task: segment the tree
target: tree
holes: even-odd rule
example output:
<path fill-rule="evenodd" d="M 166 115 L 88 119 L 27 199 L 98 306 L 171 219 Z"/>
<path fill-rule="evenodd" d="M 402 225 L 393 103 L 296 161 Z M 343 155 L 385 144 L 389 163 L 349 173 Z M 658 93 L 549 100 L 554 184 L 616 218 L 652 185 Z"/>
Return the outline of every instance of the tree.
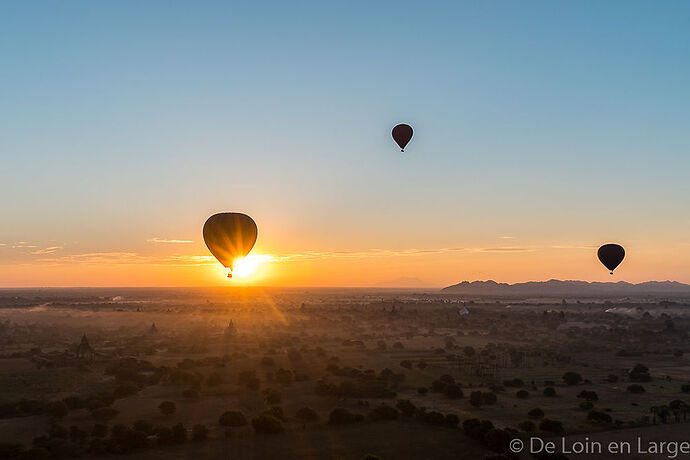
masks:
<path fill-rule="evenodd" d="M 192 439 L 195 441 L 203 441 L 207 439 L 208 433 L 208 428 L 203 424 L 197 424 L 193 426 L 192 433 Z"/>
<path fill-rule="evenodd" d="M 176 405 L 174 402 L 170 401 L 164 401 L 160 403 L 158 407 L 162 414 L 166 416 L 168 416 L 176 412 Z"/>
<path fill-rule="evenodd" d="M 481 406 L 483 402 L 482 393 L 479 391 L 475 391 L 470 394 L 470 404 L 475 407 L 479 407 Z"/>
<path fill-rule="evenodd" d="M 543 391 L 543 395 L 549 397 L 554 397 L 556 394 L 556 392 L 554 388 L 552 387 L 545 387 Z"/>
<path fill-rule="evenodd" d="M 451 413 L 447 413 L 445 417 L 445 425 L 451 428 L 453 428 L 457 427 L 460 421 L 459 417 L 455 414 Z"/>
<path fill-rule="evenodd" d="M 568 385 L 576 385 L 582 382 L 582 376 L 578 373 L 570 371 L 568 371 L 562 377 L 564 382 Z"/>
<path fill-rule="evenodd" d="M 386 404 L 382 404 L 371 410 L 368 415 L 368 418 L 373 421 L 388 420 L 394 420 L 398 418 L 399 414 L 398 410 Z"/>
<path fill-rule="evenodd" d="M 153 434 L 153 427 L 151 423 L 147 421 L 143 420 L 138 420 L 134 423 L 133 428 L 134 430 L 142 432 L 148 435 Z"/>
<path fill-rule="evenodd" d="M 444 391 L 445 396 L 451 399 L 459 399 L 463 397 L 463 392 L 461 388 L 458 384 L 452 383 L 454 384 L 449 384 L 445 386 Z"/>
<path fill-rule="evenodd" d="M 535 431 L 536 427 L 535 423 L 529 420 L 528 420 L 521 422 L 518 426 L 518 428 L 522 431 L 527 432 L 531 432 Z"/>
<path fill-rule="evenodd" d="M 649 370 L 645 365 L 641 364 L 637 364 L 629 373 L 629 377 L 631 381 L 636 382 L 649 382 L 653 380 L 649 372 Z"/>
<path fill-rule="evenodd" d="M 529 396 L 529 392 L 525 390 L 519 390 L 516 394 L 517 397 L 521 399 L 527 399 Z"/>
<path fill-rule="evenodd" d="M 346 409 L 342 408 L 335 408 L 330 412 L 329 417 L 329 424 L 336 425 L 340 425 L 353 423 L 356 421 L 355 416 L 351 412 Z"/>
<path fill-rule="evenodd" d="M 533 408 L 535 409 L 531 409 L 528 413 L 529 416 L 535 418 L 541 418 L 545 416 L 544 411 L 540 408 Z"/>
<path fill-rule="evenodd" d="M 636 394 L 644 393 L 645 391 L 644 387 L 638 384 L 632 384 L 627 387 L 627 391 L 631 393 Z"/>
<path fill-rule="evenodd" d="M 223 426 L 232 427 L 236 427 L 246 425 L 247 421 L 243 413 L 238 411 L 225 411 L 219 418 L 219 424 Z"/>
<path fill-rule="evenodd" d="M 578 394 L 577 398 L 584 399 L 588 401 L 598 401 L 598 396 L 596 392 L 595 391 L 591 391 L 583 390 Z"/>
<path fill-rule="evenodd" d="M 592 410 L 588 413 L 587 420 L 597 423 L 611 423 L 612 419 L 610 415 L 604 412 Z"/>
<path fill-rule="evenodd" d="M 409 417 L 414 415 L 417 409 L 415 405 L 409 400 L 405 399 L 401 399 L 397 401 L 396 408 L 404 415 Z"/>
<path fill-rule="evenodd" d="M 295 417 L 303 421 L 314 421 L 319 419 L 318 414 L 312 409 L 308 407 L 302 407 L 302 408 L 298 410 Z"/>
<path fill-rule="evenodd" d="M 252 419 L 252 425 L 256 433 L 267 434 L 277 434 L 282 433 L 284 429 L 281 422 L 276 417 L 267 414 L 263 414 L 259 416 Z"/>
<path fill-rule="evenodd" d="M 400 362 L 400 366 L 407 369 L 411 369 L 413 366 L 413 365 L 412 361 L 408 360 L 403 360 Z"/>
<path fill-rule="evenodd" d="M 171 428 L 172 436 L 172 441 L 176 443 L 184 443 L 187 439 L 187 430 L 182 423 L 178 423 Z"/>
<path fill-rule="evenodd" d="M 560 434 L 564 432 L 562 422 L 548 419 L 543 419 L 539 426 L 540 431 L 550 432 L 556 434 Z"/>

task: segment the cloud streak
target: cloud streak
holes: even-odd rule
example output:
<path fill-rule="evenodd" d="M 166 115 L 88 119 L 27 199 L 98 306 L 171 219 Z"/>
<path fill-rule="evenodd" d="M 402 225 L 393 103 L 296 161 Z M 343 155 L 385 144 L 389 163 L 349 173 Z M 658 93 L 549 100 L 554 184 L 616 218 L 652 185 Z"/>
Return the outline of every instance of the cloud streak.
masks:
<path fill-rule="evenodd" d="M 193 243 L 193 241 L 189 240 L 169 239 L 157 237 L 153 237 L 146 240 L 148 242 L 154 243 L 175 244 L 184 244 Z"/>

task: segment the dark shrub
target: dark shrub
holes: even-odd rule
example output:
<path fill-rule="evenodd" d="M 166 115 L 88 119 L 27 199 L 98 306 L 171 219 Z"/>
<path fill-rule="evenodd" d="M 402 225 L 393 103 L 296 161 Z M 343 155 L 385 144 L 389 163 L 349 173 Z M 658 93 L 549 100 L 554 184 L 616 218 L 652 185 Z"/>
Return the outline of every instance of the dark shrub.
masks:
<path fill-rule="evenodd" d="M 424 421 L 427 423 L 434 425 L 443 425 L 445 422 L 445 417 L 442 413 L 434 411 L 432 411 L 424 414 Z"/>
<path fill-rule="evenodd" d="M 629 373 L 629 377 L 631 381 L 636 382 L 648 382 L 652 381 L 652 377 L 649 373 L 649 369 L 643 364 L 637 364 Z"/>
<path fill-rule="evenodd" d="M 148 435 L 153 434 L 153 427 L 151 423 L 147 421 L 143 420 L 138 420 L 134 423 L 133 428 L 134 430 L 142 432 Z"/>
<path fill-rule="evenodd" d="M 373 421 L 386 420 L 393 420 L 397 419 L 399 415 L 398 411 L 394 408 L 385 404 L 383 404 L 371 410 L 368 415 L 368 418 Z"/>
<path fill-rule="evenodd" d="M 529 416 L 535 418 L 540 418 L 544 416 L 544 411 L 540 408 L 533 408 L 535 409 L 531 409 L 528 413 Z"/>
<path fill-rule="evenodd" d="M 518 426 L 518 428 L 522 431 L 528 432 L 532 432 L 535 431 L 536 427 L 535 423 L 529 420 L 528 420 L 521 422 Z"/>
<path fill-rule="evenodd" d="M 356 421 L 354 416 L 351 412 L 346 409 L 342 408 L 334 408 L 329 415 L 329 423 L 333 425 L 340 425 L 353 423 Z"/>
<path fill-rule="evenodd" d="M 171 427 L 172 437 L 172 441 L 176 443 L 184 443 L 187 439 L 187 430 L 181 422 Z"/>
<path fill-rule="evenodd" d="M 403 360 L 400 362 L 400 366 L 407 369 L 411 369 L 413 366 L 413 365 L 412 361 L 408 360 Z"/>
<path fill-rule="evenodd" d="M 485 436 L 488 431 L 494 428 L 492 423 L 487 420 L 470 419 L 463 422 L 463 429 L 466 435 L 476 440 L 483 441 Z"/>
<path fill-rule="evenodd" d="M 482 403 L 486 405 L 492 405 L 496 403 L 497 401 L 497 396 L 495 393 L 491 392 L 483 392 L 481 393 L 482 399 Z"/>
<path fill-rule="evenodd" d="M 549 432 L 556 434 L 560 434 L 564 432 L 564 429 L 562 425 L 562 422 L 548 419 L 543 419 L 539 425 L 539 429 L 542 431 Z"/>
<path fill-rule="evenodd" d="M 235 427 L 247 425 L 247 421 L 243 413 L 238 411 L 225 411 L 219 418 L 219 424 L 223 426 L 230 427 Z"/>
<path fill-rule="evenodd" d="M 417 393 L 421 395 L 424 395 L 428 393 L 428 389 L 425 387 L 420 387 L 417 389 Z M 690 385 L 688 385 L 689 389 L 688 388 L 688 392 L 690 392 Z"/>
<path fill-rule="evenodd" d="M 166 416 L 168 416 L 172 414 L 176 411 L 176 405 L 174 402 L 170 401 L 164 401 L 160 403 L 158 407 L 162 414 Z"/>
<path fill-rule="evenodd" d="M 495 452 L 502 453 L 507 451 L 509 443 L 512 437 L 508 432 L 502 429 L 494 428 L 490 428 L 486 433 L 484 437 L 484 442 L 487 447 Z"/>
<path fill-rule="evenodd" d="M 564 382 L 568 385 L 576 385 L 581 383 L 583 379 L 581 375 L 580 374 L 575 372 L 569 371 L 564 374 L 562 378 Z"/>
<path fill-rule="evenodd" d="M 587 420 L 597 423 L 611 423 L 612 419 L 610 415 L 604 412 L 602 412 L 593 410 L 588 413 Z"/>
<path fill-rule="evenodd" d="M 543 395 L 549 397 L 554 397 L 556 394 L 556 392 L 554 388 L 552 387 L 545 387 L 543 391 Z"/>
<path fill-rule="evenodd" d="M 608 374 L 607 381 L 609 383 L 617 383 L 619 379 L 617 375 L 611 374 L 609 376 Z"/>
<path fill-rule="evenodd" d="M 514 378 L 514 379 L 504 381 L 503 384 L 506 387 L 520 387 L 524 385 L 524 381 L 518 378 Z"/>
<path fill-rule="evenodd" d="M 644 393 L 645 391 L 644 387 L 638 384 L 632 384 L 627 387 L 627 391 L 631 393 L 636 394 Z"/>
<path fill-rule="evenodd" d="M 412 416 L 415 414 L 416 410 L 416 406 L 408 400 L 398 400 L 396 406 L 397 408 L 403 415 L 408 416 Z"/>
<path fill-rule="evenodd" d="M 200 441 L 205 441 L 207 438 L 208 434 L 208 430 L 206 426 L 202 424 L 197 424 L 193 426 L 192 433 L 192 440 L 199 442 Z"/>
<path fill-rule="evenodd" d="M 451 399 L 459 399 L 463 397 L 463 392 L 461 388 L 458 384 L 452 383 L 454 384 L 447 384 L 444 389 L 444 392 L 445 396 Z"/>
<path fill-rule="evenodd" d="M 529 396 L 529 392 L 525 390 L 519 390 L 516 394 L 517 397 L 521 399 L 527 399 Z"/>
<path fill-rule="evenodd" d="M 594 404 L 590 401 L 583 401 L 579 406 L 581 409 L 586 411 L 591 410 L 594 406 Z"/>
<path fill-rule="evenodd" d="M 312 409 L 308 407 L 304 407 L 300 409 L 299 409 L 296 414 L 296 418 L 297 418 L 303 421 L 314 421 L 319 419 L 318 414 Z"/>
<path fill-rule="evenodd" d="M 583 390 L 578 394 L 577 398 L 584 399 L 588 401 L 598 401 L 598 396 L 596 392 L 594 391 L 589 391 Z"/>
<path fill-rule="evenodd" d="M 455 414 L 449 413 L 445 415 L 445 425 L 451 428 L 453 428 L 457 427 L 460 421 L 459 417 Z"/>
<path fill-rule="evenodd" d="M 256 433 L 267 434 L 277 434 L 282 433 L 284 429 L 280 420 L 275 417 L 271 415 L 264 414 L 259 416 L 252 419 L 252 425 Z"/>
<path fill-rule="evenodd" d="M 154 432 L 156 436 L 159 445 L 167 445 L 172 444 L 174 440 L 173 437 L 172 429 L 167 427 L 160 426 L 160 427 L 155 428 Z"/>

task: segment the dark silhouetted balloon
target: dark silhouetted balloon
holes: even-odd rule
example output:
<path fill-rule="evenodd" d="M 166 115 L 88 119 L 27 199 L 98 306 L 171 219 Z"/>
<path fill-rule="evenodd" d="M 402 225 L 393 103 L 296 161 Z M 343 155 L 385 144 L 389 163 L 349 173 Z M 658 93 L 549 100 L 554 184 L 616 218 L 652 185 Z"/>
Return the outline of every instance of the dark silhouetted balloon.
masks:
<path fill-rule="evenodd" d="M 625 251 L 623 247 L 617 244 L 605 244 L 599 248 L 597 254 L 599 259 L 604 266 L 610 270 L 610 274 L 613 275 L 613 272 L 619 265 L 623 260 L 625 256 Z"/>
<path fill-rule="evenodd" d="M 413 131 L 412 127 L 406 124 L 398 124 L 393 128 L 392 132 L 392 136 L 395 141 L 399 146 L 401 148 L 401 152 L 404 152 L 404 149 L 411 139 L 413 135 Z"/>
<path fill-rule="evenodd" d="M 203 238 L 208 248 L 213 255 L 222 265 L 230 270 L 228 277 L 232 277 L 232 272 L 236 260 L 247 256 L 255 244 L 258 232 L 256 224 L 252 218 L 242 213 L 219 213 L 208 218 L 203 227 Z"/>

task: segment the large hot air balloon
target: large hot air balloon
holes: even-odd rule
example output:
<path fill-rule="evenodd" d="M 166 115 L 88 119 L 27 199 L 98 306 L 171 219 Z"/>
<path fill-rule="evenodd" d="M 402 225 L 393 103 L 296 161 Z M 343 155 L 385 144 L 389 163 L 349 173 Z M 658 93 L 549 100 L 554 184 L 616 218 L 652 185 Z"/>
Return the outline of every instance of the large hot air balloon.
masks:
<path fill-rule="evenodd" d="M 621 263 L 625 256 L 625 251 L 623 247 L 617 244 L 605 244 L 599 248 L 597 254 L 599 259 L 604 266 L 610 270 L 610 274 L 612 275 L 615 268 Z"/>
<path fill-rule="evenodd" d="M 242 213 L 218 213 L 208 218 L 203 227 L 203 238 L 209 250 L 223 266 L 229 269 L 228 277 L 232 277 L 232 271 L 237 260 L 248 255 L 256 242 L 258 230 L 256 224 L 252 218 Z"/>
<path fill-rule="evenodd" d="M 398 124 L 393 128 L 392 132 L 392 136 L 395 141 L 399 146 L 401 148 L 401 152 L 404 152 L 404 149 L 411 139 L 413 135 L 413 131 L 412 127 L 406 124 Z"/>

